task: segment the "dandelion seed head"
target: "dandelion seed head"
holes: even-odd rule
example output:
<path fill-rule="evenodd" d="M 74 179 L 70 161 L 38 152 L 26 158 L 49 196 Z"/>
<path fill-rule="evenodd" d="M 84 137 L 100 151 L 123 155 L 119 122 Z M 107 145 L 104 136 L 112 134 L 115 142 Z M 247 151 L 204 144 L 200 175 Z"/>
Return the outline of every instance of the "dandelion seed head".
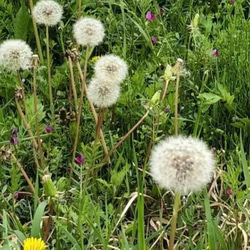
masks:
<path fill-rule="evenodd" d="M 76 40 L 77 44 L 84 46 L 96 46 L 102 42 L 105 35 L 105 30 L 103 24 L 98 20 L 94 18 L 84 17 L 79 20 L 74 24 L 73 29 L 73 33 L 74 37 Z"/>
<path fill-rule="evenodd" d="M 118 56 L 114 55 L 106 55 L 101 57 L 98 61 L 97 60 L 94 67 L 95 73 L 95 74 L 98 78 L 108 80 L 114 81 L 118 83 L 122 82 L 126 77 L 128 73 L 128 68 L 126 62 Z"/>
<path fill-rule="evenodd" d="M 109 81 L 97 78 L 93 78 L 90 83 L 87 90 L 87 95 L 89 99 L 92 103 L 98 107 L 104 108 L 105 107 L 109 107 L 116 103 L 120 95 L 120 86 L 111 81 Z"/>
<path fill-rule="evenodd" d="M 153 148 L 152 154 L 150 160 L 150 169 L 152 176 L 156 183 L 158 183 L 160 187 L 167 189 L 173 190 L 182 194 L 187 194 L 191 192 L 199 191 L 209 183 L 213 175 L 215 164 L 214 158 L 212 153 L 204 142 L 198 139 L 190 137 L 179 136 L 177 137 L 169 137 L 162 141 Z"/>
<path fill-rule="evenodd" d="M 32 56 L 32 51 L 28 44 L 25 42 L 21 40 L 15 39 L 11 39 L 3 42 L 0 46 L 0 66 L 6 70 L 10 71 L 15 72 L 21 69 L 25 70 L 30 68 L 31 66 L 32 60 L 31 62 Z"/>
<path fill-rule="evenodd" d="M 63 12 L 63 9 L 61 5 L 56 2 L 52 0 L 44 0 L 37 2 L 37 3 L 34 7 L 33 12 L 33 16 L 36 22 L 36 23 L 51 26 L 55 26 L 61 20 Z"/>

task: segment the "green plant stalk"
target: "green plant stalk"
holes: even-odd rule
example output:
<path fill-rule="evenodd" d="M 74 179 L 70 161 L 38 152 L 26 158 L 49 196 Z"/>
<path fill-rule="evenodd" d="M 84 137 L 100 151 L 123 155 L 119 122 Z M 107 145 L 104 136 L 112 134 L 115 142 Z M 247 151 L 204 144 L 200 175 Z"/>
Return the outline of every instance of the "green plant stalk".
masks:
<path fill-rule="evenodd" d="M 152 132 L 149 144 L 147 149 L 145 158 L 145 162 L 147 162 L 148 158 L 149 158 L 152 146 L 155 139 L 155 135 L 157 134 L 159 118 L 160 118 L 160 115 L 157 115 L 154 121 L 153 128 L 152 127 Z M 163 103 L 164 99 L 165 99 L 169 83 L 169 80 L 167 80 L 165 84 L 164 89 L 161 100 L 160 104 L 162 107 Z"/>
<path fill-rule="evenodd" d="M 33 0 L 29 0 L 29 5 L 30 7 L 32 20 L 34 32 L 37 46 L 39 57 L 42 64 L 44 63 L 43 55 L 42 52 L 41 45 L 38 33 L 38 31 L 37 27 L 36 22 L 33 16 L 33 6 L 34 8 Z"/>
<path fill-rule="evenodd" d="M 170 240 L 169 246 L 169 250 L 173 250 L 174 248 L 174 242 L 175 238 L 176 226 L 178 215 L 178 213 L 180 205 L 180 193 L 178 192 L 175 193 L 175 198 L 173 210 L 173 214 L 171 222 Z"/>
<path fill-rule="evenodd" d="M 116 149 L 122 144 L 135 129 L 141 124 L 148 115 L 149 113 L 149 111 L 147 111 L 141 119 L 128 131 L 126 135 L 122 137 L 120 141 L 111 149 L 105 157 L 102 162 L 105 163 Z"/>
<path fill-rule="evenodd" d="M 82 6 L 82 0 L 77 0 L 79 1 L 78 4 L 78 18 L 79 20 L 81 16 Z"/>
<path fill-rule="evenodd" d="M 52 88 L 51 73 L 50 56 L 49 39 L 49 32 L 48 25 L 46 25 L 46 46 L 47 62 L 48 78 L 49 92 L 50 106 L 52 121 L 53 125 L 55 121 L 54 110 L 53 95 Z"/>
<path fill-rule="evenodd" d="M 34 138 L 33 134 L 31 130 L 30 124 L 27 122 L 25 117 L 21 109 L 19 102 L 15 96 L 15 100 L 17 108 L 19 115 L 21 118 L 29 134 L 29 135 L 31 138 L 32 143 L 35 149 L 39 148 L 38 147 L 38 145 L 35 139 Z"/>
<path fill-rule="evenodd" d="M 54 201 L 55 200 L 51 199 L 49 207 L 49 216 L 48 221 L 45 226 L 43 238 L 43 241 L 46 242 L 49 236 L 51 224 L 52 224 L 52 219 L 53 221 L 52 217 L 54 212 Z"/>
<path fill-rule="evenodd" d="M 75 138 L 73 147 L 73 151 L 71 165 L 70 173 L 69 177 L 70 181 L 73 173 L 74 163 L 76 152 L 79 136 L 80 122 L 81 118 L 81 114 L 82 110 L 84 93 L 86 86 L 86 82 L 87 66 L 90 53 L 90 47 L 88 46 L 87 45 L 86 52 L 84 67 L 84 72 L 82 73 L 79 61 L 77 61 L 77 66 L 81 79 L 82 83 L 81 88 L 81 93 L 78 107 L 77 116 L 77 122 Z"/>
<path fill-rule="evenodd" d="M 175 132 L 175 136 L 178 136 L 178 102 L 179 86 L 180 76 L 181 75 L 177 74 L 176 85 L 175 100 L 175 117 L 174 122 Z"/>
<path fill-rule="evenodd" d="M 70 71 L 71 85 L 73 93 L 74 100 L 75 104 L 76 116 L 77 114 L 78 107 L 77 100 L 77 93 L 74 79 L 73 66 L 72 60 L 70 56 L 68 56 L 69 68 Z"/>
<path fill-rule="evenodd" d="M 13 153 L 12 152 L 11 156 L 14 161 L 22 173 L 22 174 L 24 177 L 29 186 L 31 191 L 34 196 L 35 192 L 35 189 L 30 179 L 20 163 L 17 159 Z"/>
<path fill-rule="evenodd" d="M 98 120 L 96 126 L 96 138 L 99 138 L 100 136 L 100 132 L 104 118 L 105 112 L 106 109 L 104 108 L 100 108 L 99 113 Z"/>
<path fill-rule="evenodd" d="M 37 89 L 36 72 L 38 64 L 38 57 L 33 56 L 33 82 L 34 100 L 34 104 L 35 118 L 35 122 L 37 138 L 38 149 L 39 153 L 39 157 L 41 165 L 42 168 L 45 169 L 45 164 L 43 151 L 41 143 L 40 131 L 39 126 L 38 116 L 37 101 Z"/>
<path fill-rule="evenodd" d="M 23 96 L 22 100 L 24 108 L 25 114 L 26 116 L 27 114 L 27 108 L 25 95 L 23 82 L 22 82 L 21 78 L 20 73 L 18 70 L 17 73 L 19 85 L 21 87 L 22 91 L 22 96 Z"/>

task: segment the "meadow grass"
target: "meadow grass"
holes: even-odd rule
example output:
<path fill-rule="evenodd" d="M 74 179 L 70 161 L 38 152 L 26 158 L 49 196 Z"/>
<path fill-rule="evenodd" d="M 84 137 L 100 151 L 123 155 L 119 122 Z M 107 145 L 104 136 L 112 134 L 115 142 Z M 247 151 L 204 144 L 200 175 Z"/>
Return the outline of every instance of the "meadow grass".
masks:
<path fill-rule="evenodd" d="M 249 153 L 250 120 L 249 115 L 250 44 L 249 1 L 245 0 L 204 1 L 182 0 L 119 0 L 73 1 L 57 0 L 63 7 L 64 13 L 60 23 L 46 31 L 44 26 L 37 26 L 42 53 L 37 45 L 36 34 L 30 13 L 30 4 L 25 1 L 10 1 L 0 0 L 0 42 L 10 39 L 21 39 L 27 42 L 35 54 L 39 54 L 40 60 L 35 70 L 21 71 L 19 81 L 16 75 L 1 69 L 0 84 L 0 186 L 0 249 L 21 249 L 25 239 L 31 237 L 42 238 L 49 249 L 168 249 L 170 237 L 170 227 L 173 216 L 174 193 L 170 190 L 163 190 L 152 180 L 149 168 L 149 159 L 152 147 L 165 137 L 175 134 L 175 129 L 181 134 L 202 138 L 213 150 L 216 160 L 216 170 L 211 181 L 204 190 L 181 197 L 175 237 L 175 249 L 249 249 L 249 225 L 250 215 L 249 190 L 250 186 Z M 82 86 L 88 84 L 94 74 L 94 65 L 99 56 L 112 53 L 119 56 L 128 64 L 128 75 L 121 85 L 121 95 L 115 105 L 106 109 L 101 127 L 100 138 L 96 134 L 96 126 L 100 109 L 92 106 L 84 92 L 82 104 L 80 100 Z M 83 69 L 86 61 L 86 48 L 76 45 L 71 28 L 78 18 L 80 12 L 82 16 L 91 16 L 101 21 L 105 28 L 105 38 L 100 45 L 89 48 L 88 68 Z M 163 76 L 168 65 L 174 65 L 178 57 L 184 61 L 184 70 L 181 76 L 178 98 L 178 128 L 175 128 L 175 81 L 169 81 L 165 99 L 161 100 L 165 83 Z M 15 91 L 19 84 L 23 80 L 27 112 L 23 114 L 28 122 L 28 128 L 16 108 Z M 37 113 L 34 104 L 34 74 L 37 87 Z M 49 172 L 52 182 L 46 183 L 41 179 Z M 154 20 L 148 21 L 146 15 L 148 11 L 156 15 Z M 18 137 L 18 143 L 14 145 L 9 142 L 12 137 Z M 119 147 L 115 147 L 129 131 L 129 135 Z M 84 155 L 84 161 L 77 163 L 74 158 Z M 17 136 L 12 134 L 14 128 L 18 128 Z M 56 189 L 56 195 L 51 193 L 51 187 Z M 51 82 L 52 94 L 47 83 Z M 152 43 L 152 37 L 157 39 L 156 43 Z M 52 131 L 45 129 L 50 124 Z M 26 106 L 20 102 L 21 110 Z M 112 154 L 106 155 L 114 147 Z M 40 139 L 38 146 L 33 145 Z M 136 123 L 136 129 L 131 130 Z"/>

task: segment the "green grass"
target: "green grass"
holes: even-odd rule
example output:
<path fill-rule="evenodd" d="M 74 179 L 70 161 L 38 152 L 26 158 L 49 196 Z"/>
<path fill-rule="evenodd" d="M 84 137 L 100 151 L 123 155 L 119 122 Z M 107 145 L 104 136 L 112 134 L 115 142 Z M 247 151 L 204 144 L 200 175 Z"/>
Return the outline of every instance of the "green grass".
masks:
<path fill-rule="evenodd" d="M 103 163 L 104 154 L 101 144 L 95 141 L 95 122 L 86 98 L 84 99 L 77 153 L 85 156 L 85 165 L 74 164 L 73 178 L 69 180 L 70 168 L 76 125 L 73 95 L 69 89 L 70 73 L 65 51 L 75 47 L 71 26 L 77 21 L 78 1 L 57 0 L 64 6 L 64 16 L 59 25 L 50 29 L 50 49 L 52 57 L 52 81 L 56 121 L 50 134 L 44 132 L 45 126 L 51 124 L 46 62 L 40 64 L 37 73 L 39 126 L 46 163 L 46 169 L 37 169 L 29 135 L 16 109 L 13 92 L 18 85 L 17 76 L 0 71 L 0 145 L 10 148 L 25 170 L 35 187 L 35 196 L 22 192 L 31 192 L 15 162 L 0 161 L 0 249 L 20 248 L 24 239 L 28 237 L 43 237 L 52 203 L 54 206 L 47 243 L 48 249 L 167 249 L 169 238 L 174 197 L 170 191 L 162 190 L 154 183 L 149 173 L 147 151 L 154 127 L 155 118 L 159 115 L 159 123 L 153 144 L 165 137 L 174 134 L 174 106 L 175 82 L 170 82 L 166 97 L 162 104 L 153 103 L 152 98 L 159 90 L 161 94 L 165 85 L 162 79 L 167 64 L 174 65 L 177 58 L 182 58 L 189 73 L 181 77 L 179 100 L 179 133 L 203 138 L 216 154 L 217 169 L 213 180 L 204 191 L 182 197 L 176 232 L 176 249 L 246 249 L 249 241 L 249 189 L 250 185 L 249 162 L 250 113 L 249 109 L 250 49 L 249 0 L 236 0 L 234 5 L 229 0 L 221 1 L 165 0 L 109 0 L 83 1 L 82 16 L 93 16 L 103 22 L 106 31 L 103 43 L 93 49 L 88 67 L 87 84 L 93 75 L 93 57 L 113 53 L 123 58 L 129 66 L 129 75 L 121 85 L 122 93 L 117 103 L 107 110 L 102 128 L 109 150 L 140 120 L 151 106 L 150 113 L 143 122 L 112 155 L 109 163 Z M 31 47 L 34 53 L 38 53 L 27 1 L 0 1 L 0 42 L 13 38 L 24 39 Z M 25 91 L 28 110 L 27 117 L 36 140 L 35 117 L 31 71 L 23 71 L 20 76 L 25 79 Z M 41 178 L 47 172 L 51 173 L 52 180 L 59 193 L 57 197 L 45 197 Z M 37 26 L 44 56 L 46 60 L 45 28 Z M 19 143 L 14 146 L 9 143 L 12 128 L 18 128 Z M 73 66 L 77 92 L 79 98 L 81 82 L 76 66 Z M 199 16 L 198 28 L 192 33 L 188 27 L 198 12 Z M 145 16 L 148 11 L 156 13 L 156 20 L 147 23 Z M 79 48 L 81 68 L 84 64 L 85 48 Z M 218 49 L 219 57 L 212 56 L 212 49 Z M 158 44 L 152 45 L 151 36 L 157 37 Z M 170 112 L 163 112 L 169 104 Z M 165 11 L 159 16 L 159 7 Z M 228 195 L 227 189 L 232 189 L 232 195 Z"/>

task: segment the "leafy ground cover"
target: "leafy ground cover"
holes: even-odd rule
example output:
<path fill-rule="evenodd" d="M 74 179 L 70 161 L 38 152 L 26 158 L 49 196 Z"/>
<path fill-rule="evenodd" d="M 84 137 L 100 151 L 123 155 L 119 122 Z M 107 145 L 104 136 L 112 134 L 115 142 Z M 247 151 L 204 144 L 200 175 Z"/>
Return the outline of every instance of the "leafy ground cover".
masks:
<path fill-rule="evenodd" d="M 174 195 L 172 191 L 162 189 L 153 181 L 149 169 L 149 160 L 152 147 L 164 138 L 175 134 L 176 80 L 168 82 L 165 98 L 161 100 L 164 91 L 168 69 L 176 63 L 178 57 L 185 63 L 180 78 L 178 101 L 178 134 L 189 135 L 203 139 L 213 151 L 216 161 L 216 170 L 210 183 L 202 191 L 182 196 L 176 228 L 175 249 L 249 249 L 249 221 L 250 217 L 249 198 L 250 179 L 249 166 L 249 84 L 250 74 L 249 65 L 250 45 L 249 0 L 204 1 L 182 0 L 157 1 L 149 0 L 123 0 L 55 1 L 63 6 L 63 17 L 58 24 L 47 28 L 37 24 L 38 36 L 41 46 L 41 53 L 37 47 L 36 32 L 31 16 L 31 1 L 0 1 L 0 42 L 10 39 L 20 39 L 26 42 L 39 57 L 33 57 L 33 69 L 12 73 L 1 68 L 0 87 L 0 145 L 1 151 L 0 174 L 0 245 L 1 249 L 22 249 L 24 240 L 31 237 L 43 239 L 49 249 L 168 249 L 170 237 L 170 227 L 173 214 Z M 114 53 L 128 64 L 128 75 L 120 85 L 121 93 L 116 103 L 105 110 L 96 107 L 94 112 L 85 94 L 81 106 L 81 90 L 84 83 L 89 84 L 95 72 L 94 67 L 100 56 Z M 97 46 L 86 47 L 77 45 L 73 33 L 73 26 L 80 16 L 94 17 L 103 23 L 105 30 L 105 39 Z M 101 129 L 96 127 L 95 112 L 99 118 Z M 34 92 L 34 78 L 37 85 L 37 96 Z M 26 97 L 17 99 L 17 93 L 23 97 L 22 86 Z M 108 150 L 105 150 L 101 132 Z M 123 139 L 122 144 L 114 148 Z M 88 69 L 84 66 L 87 60 Z M 47 78 L 51 71 L 51 79 Z M 136 130 L 130 130 L 136 125 Z M 107 157 L 113 147 L 113 152 Z M 27 122 L 26 126 L 22 114 Z"/>

